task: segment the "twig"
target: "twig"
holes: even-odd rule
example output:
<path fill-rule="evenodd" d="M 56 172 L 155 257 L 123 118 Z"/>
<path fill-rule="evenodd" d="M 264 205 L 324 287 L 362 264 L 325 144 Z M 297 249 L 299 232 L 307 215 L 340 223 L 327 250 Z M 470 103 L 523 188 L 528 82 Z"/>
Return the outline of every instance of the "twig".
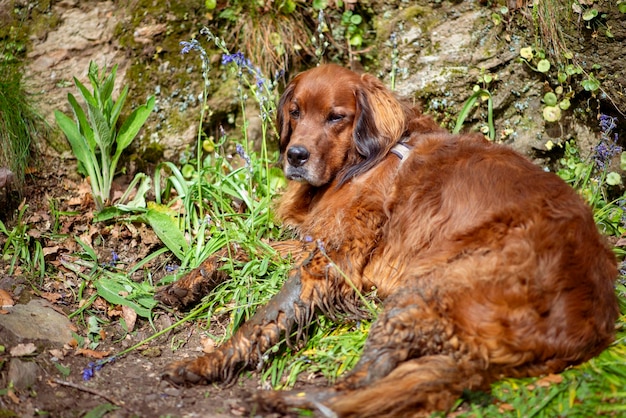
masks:
<path fill-rule="evenodd" d="M 71 382 L 66 381 L 56 378 L 52 379 L 52 381 L 57 384 L 70 387 L 82 391 L 87 392 L 100 397 L 119 407 L 126 407 L 124 401 L 119 401 L 105 394 L 98 390 L 94 389 L 78 384 Z"/>

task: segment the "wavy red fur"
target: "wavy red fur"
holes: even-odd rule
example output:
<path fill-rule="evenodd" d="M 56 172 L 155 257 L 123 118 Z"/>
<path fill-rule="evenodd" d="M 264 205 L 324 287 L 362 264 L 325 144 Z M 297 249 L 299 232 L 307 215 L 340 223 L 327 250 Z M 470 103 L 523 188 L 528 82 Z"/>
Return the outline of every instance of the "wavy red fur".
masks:
<path fill-rule="evenodd" d="M 278 244 L 282 253 L 293 253 L 298 261 L 282 291 L 212 354 L 172 365 L 166 377 L 178 383 L 232 379 L 242 366 L 251 366 L 260 361 L 259 356 L 295 329 L 302 334 L 316 313 L 361 315 L 356 292 L 376 288 L 385 308 L 371 328 L 366 347 L 356 367 L 333 387 L 309 392 L 266 392 L 257 400 L 265 409 L 285 412 L 295 407 L 328 408 L 341 417 L 419 416 L 449 408 L 466 389 L 488 389 L 491 382 L 504 376 L 532 376 L 559 371 L 597 355 L 612 341 L 618 310 L 613 281 L 617 278 L 616 259 L 595 226 L 591 210 L 571 188 L 553 174 L 546 172 L 509 148 L 487 142 L 480 134 L 449 135 L 416 109 L 401 103 L 375 78 L 329 64 L 301 73 L 290 83 L 280 101 L 278 121 L 283 168 L 291 183 L 277 206 L 278 216 L 298 233 L 302 240 Z M 191 286 L 191 277 L 163 293 L 164 301 Z M 389 151 L 402 139 L 411 150 L 402 159 Z"/>

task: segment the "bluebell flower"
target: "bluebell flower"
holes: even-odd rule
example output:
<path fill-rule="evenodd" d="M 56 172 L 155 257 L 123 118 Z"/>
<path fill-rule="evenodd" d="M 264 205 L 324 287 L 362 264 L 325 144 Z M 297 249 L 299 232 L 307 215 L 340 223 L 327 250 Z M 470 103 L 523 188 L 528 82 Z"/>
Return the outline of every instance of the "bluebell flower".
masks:
<path fill-rule="evenodd" d="M 186 54 L 191 52 L 192 51 L 203 51 L 203 49 L 200 44 L 196 39 L 192 39 L 191 41 L 181 41 L 180 43 L 181 47 L 182 45 L 181 54 Z"/>
<path fill-rule="evenodd" d="M 249 156 L 245 151 L 243 146 L 241 144 L 237 144 L 236 147 L 236 151 L 239 156 L 243 159 L 244 159 L 246 166 L 249 170 L 251 172 L 253 172 L 251 160 Z"/>
<path fill-rule="evenodd" d="M 619 134 L 611 132 L 617 127 L 616 118 L 602 114 L 600 117 L 600 125 L 601 133 L 600 142 L 594 147 L 594 160 L 597 169 L 601 171 L 605 170 L 607 165 L 614 156 L 622 152 L 622 147 L 617 144 Z"/>
<path fill-rule="evenodd" d="M 165 267 L 166 272 L 168 273 L 172 273 L 178 269 L 179 267 L 179 265 L 175 264 L 167 264 Z"/>
<path fill-rule="evenodd" d="M 112 251 L 112 263 L 117 263 L 120 259 L 118 254 L 114 251 Z"/>
<path fill-rule="evenodd" d="M 104 359 L 97 360 L 96 362 L 89 362 L 86 368 L 82 371 L 83 380 L 86 381 L 90 380 L 94 376 L 97 371 L 101 370 L 103 366 L 107 364 L 112 363 L 116 360 L 116 356 L 111 356 Z"/>

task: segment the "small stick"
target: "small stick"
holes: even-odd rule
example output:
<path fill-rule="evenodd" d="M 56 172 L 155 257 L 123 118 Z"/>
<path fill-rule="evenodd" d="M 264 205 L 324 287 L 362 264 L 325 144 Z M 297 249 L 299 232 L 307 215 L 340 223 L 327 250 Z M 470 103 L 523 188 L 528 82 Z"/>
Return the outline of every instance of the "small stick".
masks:
<path fill-rule="evenodd" d="M 108 401 L 117 406 L 121 407 L 125 407 L 124 402 L 115 400 L 115 399 L 95 389 L 90 388 L 71 382 L 66 381 L 59 379 L 55 378 L 51 380 L 54 382 L 61 385 L 66 386 L 82 391 L 87 392 L 100 397 Z"/>

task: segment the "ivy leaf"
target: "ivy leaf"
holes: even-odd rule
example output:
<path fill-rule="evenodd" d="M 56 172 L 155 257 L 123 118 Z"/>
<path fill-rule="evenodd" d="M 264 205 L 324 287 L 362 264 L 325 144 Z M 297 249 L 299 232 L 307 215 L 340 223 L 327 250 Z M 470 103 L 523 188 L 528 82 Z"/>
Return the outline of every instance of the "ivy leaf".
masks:
<path fill-rule="evenodd" d="M 609 185 L 613 186 L 620 185 L 622 182 L 621 176 L 618 173 L 614 172 L 609 172 L 606 177 L 606 183 Z"/>
<path fill-rule="evenodd" d="M 598 13 L 597 9 L 593 8 L 585 10 L 585 11 L 582 16 L 583 18 L 583 20 L 588 21 L 593 20 L 596 16 L 597 18 Z"/>
<path fill-rule="evenodd" d="M 537 70 L 540 72 L 544 73 L 548 72 L 551 66 L 550 62 L 546 59 L 543 59 L 539 61 L 537 65 Z"/>

